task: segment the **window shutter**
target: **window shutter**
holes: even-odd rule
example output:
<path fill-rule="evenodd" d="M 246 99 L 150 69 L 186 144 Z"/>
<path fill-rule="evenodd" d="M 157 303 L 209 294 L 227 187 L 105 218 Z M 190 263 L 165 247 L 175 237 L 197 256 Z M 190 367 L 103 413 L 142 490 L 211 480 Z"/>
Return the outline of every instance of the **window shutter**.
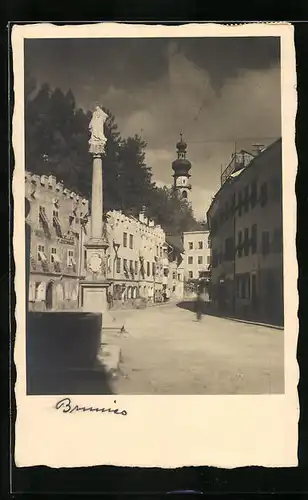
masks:
<path fill-rule="evenodd" d="M 41 301 L 45 301 L 46 299 L 46 284 L 45 282 L 41 282 L 39 285 L 38 290 L 38 300 Z"/>
<path fill-rule="evenodd" d="M 29 301 L 35 301 L 35 297 L 36 287 L 34 282 L 30 282 L 29 287 Z"/>

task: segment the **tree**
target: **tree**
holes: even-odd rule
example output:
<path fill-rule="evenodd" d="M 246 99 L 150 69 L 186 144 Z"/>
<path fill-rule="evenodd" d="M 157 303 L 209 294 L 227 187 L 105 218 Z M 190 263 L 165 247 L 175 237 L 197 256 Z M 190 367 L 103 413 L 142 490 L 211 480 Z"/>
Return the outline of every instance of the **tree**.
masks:
<path fill-rule="evenodd" d="M 40 174 L 53 174 L 64 183 L 66 187 L 88 198 L 91 196 L 92 166 L 92 158 L 88 151 L 90 113 L 77 108 L 75 98 L 71 90 L 65 94 L 58 88 L 52 91 L 48 84 L 44 84 L 37 91 L 35 82 L 27 74 L 25 89 L 26 147 L 26 170 Z M 147 144 L 137 135 L 122 139 L 113 115 L 107 108 L 103 110 L 109 115 L 104 127 L 107 140 L 103 164 L 104 186 L 104 210 L 119 209 L 137 216 L 143 206 L 147 206 L 147 214 L 163 227 L 165 231 L 178 234 L 186 230 L 194 229 L 197 225 L 190 207 L 186 201 L 178 198 L 172 189 L 157 187 L 152 180 L 152 171 L 146 164 L 145 152 Z"/>

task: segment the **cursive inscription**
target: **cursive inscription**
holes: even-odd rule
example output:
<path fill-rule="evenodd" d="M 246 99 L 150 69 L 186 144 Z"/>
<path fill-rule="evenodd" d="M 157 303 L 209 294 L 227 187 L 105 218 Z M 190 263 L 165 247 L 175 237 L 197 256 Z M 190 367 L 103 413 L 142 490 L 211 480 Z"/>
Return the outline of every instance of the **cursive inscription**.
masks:
<path fill-rule="evenodd" d="M 103 413 L 112 413 L 116 415 L 120 415 L 124 416 L 128 415 L 126 410 L 121 410 L 117 408 L 100 408 L 89 406 L 89 407 L 73 404 L 70 398 L 66 397 L 66 398 L 62 399 L 56 403 L 55 408 L 56 410 L 60 410 L 64 413 L 86 412 Z M 116 404 L 116 399 L 113 403 Z"/>

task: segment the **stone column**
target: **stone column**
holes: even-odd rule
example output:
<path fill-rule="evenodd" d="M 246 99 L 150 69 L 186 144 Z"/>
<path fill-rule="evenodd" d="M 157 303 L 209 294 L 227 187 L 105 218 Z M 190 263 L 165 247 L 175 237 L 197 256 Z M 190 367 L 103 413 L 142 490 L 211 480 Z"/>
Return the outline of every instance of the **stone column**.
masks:
<path fill-rule="evenodd" d="M 113 319 L 108 309 L 107 292 L 110 282 L 107 278 L 107 260 L 106 251 L 109 247 L 109 243 L 103 233 L 103 184 L 102 163 L 105 152 L 106 137 L 104 135 L 104 124 L 107 118 L 107 114 L 97 106 L 94 113 L 89 127 L 92 134 L 89 143 L 90 146 L 89 151 L 93 158 L 92 183 L 91 216 L 91 232 L 89 240 L 85 245 L 87 252 L 87 262 L 86 279 L 80 282 L 81 290 L 81 298 L 83 310 L 87 312 L 100 312 L 103 316 L 102 322 L 104 328 L 112 325 Z"/>
<path fill-rule="evenodd" d="M 103 229 L 103 187 L 102 164 L 102 154 L 97 154 L 93 156 L 93 163 L 92 184 L 91 217 L 91 238 L 99 241 L 102 237 Z"/>

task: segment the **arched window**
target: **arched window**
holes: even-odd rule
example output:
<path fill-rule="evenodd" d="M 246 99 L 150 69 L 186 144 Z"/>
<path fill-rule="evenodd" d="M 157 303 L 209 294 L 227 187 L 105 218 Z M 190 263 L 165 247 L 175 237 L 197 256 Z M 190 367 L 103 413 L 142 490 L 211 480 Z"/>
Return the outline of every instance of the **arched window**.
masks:
<path fill-rule="evenodd" d="M 182 197 L 186 199 L 187 199 L 187 192 L 185 189 L 182 193 Z"/>

